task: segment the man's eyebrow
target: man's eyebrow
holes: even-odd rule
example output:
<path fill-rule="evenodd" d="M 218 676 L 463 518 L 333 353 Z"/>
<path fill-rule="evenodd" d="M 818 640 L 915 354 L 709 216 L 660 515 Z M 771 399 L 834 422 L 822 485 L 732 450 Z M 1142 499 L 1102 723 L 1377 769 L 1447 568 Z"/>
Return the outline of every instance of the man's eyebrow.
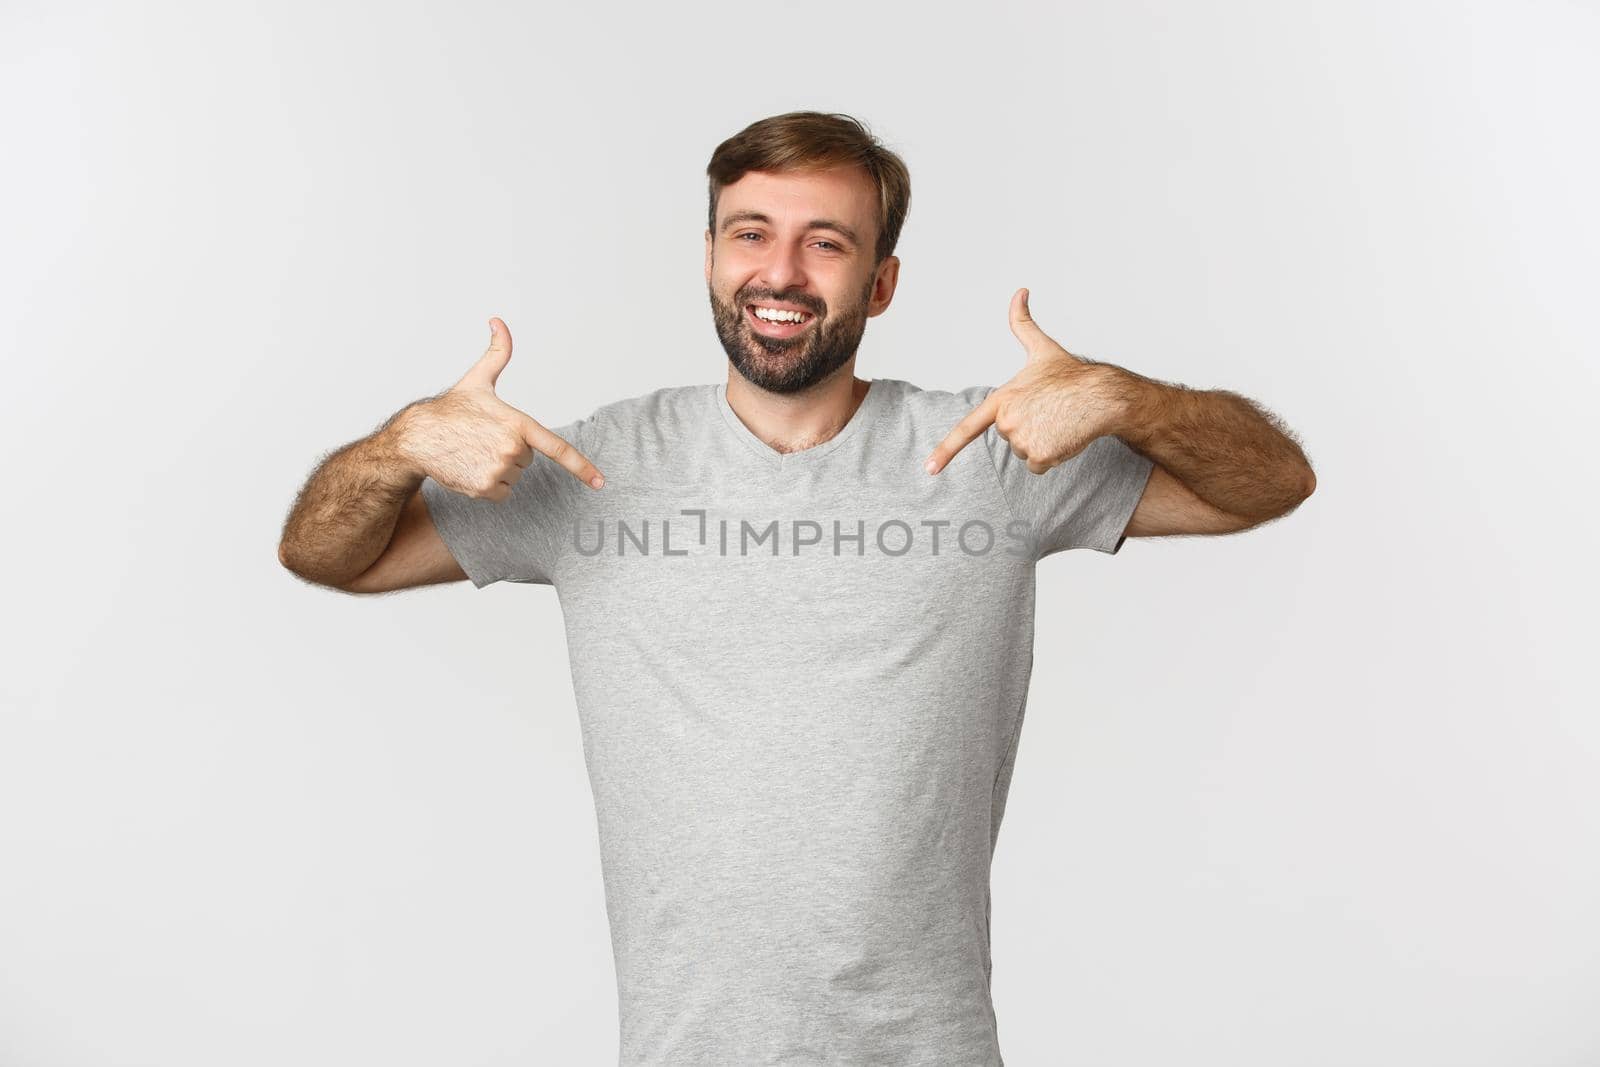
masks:
<path fill-rule="evenodd" d="M 861 243 L 855 231 L 847 225 L 839 221 L 826 219 L 813 219 L 808 224 L 807 229 L 827 229 L 835 231 L 851 243 L 859 245 Z M 771 225 L 772 219 L 764 213 L 751 210 L 745 210 L 732 213 L 726 217 L 722 225 L 723 233 L 738 224 L 748 222 L 758 222 Z"/>

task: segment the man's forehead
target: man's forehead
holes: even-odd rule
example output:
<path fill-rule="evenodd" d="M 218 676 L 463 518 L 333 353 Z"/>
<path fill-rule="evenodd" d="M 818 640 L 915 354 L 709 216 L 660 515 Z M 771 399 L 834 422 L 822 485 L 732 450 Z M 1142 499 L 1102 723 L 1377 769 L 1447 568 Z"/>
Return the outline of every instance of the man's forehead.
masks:
<path fill-rule="evenodd" d="M 722 189 L 718 198 L 718 217 L 723 220 L 735 212 L 756 211 L 776 217 L 802 214 L 844 218 L 860 227 L 869 227 L 875 217 L 874 189 L 869 176 L 858 167 L 822 170 L 774 172 L 752 171 Z"/>

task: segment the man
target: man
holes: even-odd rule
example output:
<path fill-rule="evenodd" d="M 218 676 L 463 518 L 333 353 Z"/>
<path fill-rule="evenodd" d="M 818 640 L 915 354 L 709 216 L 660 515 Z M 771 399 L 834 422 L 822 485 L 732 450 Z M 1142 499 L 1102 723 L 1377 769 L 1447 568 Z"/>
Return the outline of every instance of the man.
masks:
<path fill-rule="evenodd" d="M 853 374 L 865 321 L 890 307 L 900 263 L 893 253 L 910 197 L 905 165 L 849 117 L 800 111 L 759 121 L 719 146 L 711 161 L 705 272 L 715 328 L 729 361 L 726 384 L 672 387 L 606 405 L 553 431 L 497 397 L 496 380 L 513 353 L 507 325 L 492 318 L 489 350 L 450 390 L 402 409 L 374 434 L 330 456 L 305 485 L 286 523 L 279 558 L 302 577 L 347 592 L 377 592 L 466 578 L 479 588 L 498 581 L 554 585 L 559 590 L 598 825 L 619 992 L 622 1064 L 892 1063 L 1002 1064 L 990 994 L 989 871 L 1017 749 L 1032 661 L 1035 563 L 1046 555 L 1081 547 L 1116 555 L 1127 537 L 1240 531 L 1291 511 L 1315 485 L 1306 457 L 1275 421 L 1238 395 L 1173 387 L 1067 353 L 1030 319 L 1025 289 L 1013 296 L 1009 321 L 1026 359 L 1010 382 L 949 392 Z"/>

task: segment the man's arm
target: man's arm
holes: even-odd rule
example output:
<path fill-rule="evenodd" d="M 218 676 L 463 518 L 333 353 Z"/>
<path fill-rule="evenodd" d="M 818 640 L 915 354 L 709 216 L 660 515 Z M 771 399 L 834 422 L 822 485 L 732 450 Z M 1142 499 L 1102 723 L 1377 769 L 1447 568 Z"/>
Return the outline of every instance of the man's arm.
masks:
<path fill-rule="evenodd" d="M 277 555 L 283 566 L 309 581 L 351 593 L 381 592 L 467 578 L 435 529 L 419 490 L 425 473 L 403 455 L 397 435 L 409 408 L 395 414 L 376 433 L 339 449 L 323 461 L 301 489 L 284 525 Z"/>
<path fill-rule="evenodd" d="M 991 426 L 1032 473 L 1041 474 L 1084 452 L 1098 437 L 1113 436 L 1154 463 L 1126 528 L 1126 536 L 1226 533 L 1254 526 L 1291 511 L 1314 491 L 1316 478 L 1303 451 L 1278 419 L 1240 395 L 1225 391 L 1198 391 L 1162 383 L 1115 366 L 1071 354 L 1041 330 L 1029 312 L 1027 288 L 1012 294 L 1010 328 L 1027 352 L 1026 365 L 1010 381 L 992 391 L 953 428 L 927 459 L 926 470 L 937 475 L 955 454 Z"/>
<path fill-rule="evenodd" d="M 436 529 L 420 489 L 426 477 L 461 495 L 498 502 L 506 500 L 538 450 L 596 490 L 604 483 L 599 471 L 578 449 L 496 395 L 494 385 L 511 356 L 511 337 L 502 320 L 491 319 L 491 346 L 450 390 L 402 408 L 371 435 L 335 451 L 322 462 L 299 493 L 283 528 L 278 553 L 282 565 L 309 581 L 350 592 L 381 592 L 468 578 Z"/>
<path fill-rule="evenodd" d="M 1226 390 L 1196 390 L 1162 383 L 1111 364 L 1094 364 L 1094 373 L 1103 377 L 1105 394 L 1115 398 L 1110 431 L 1157 464 L 1127 529 L 1128 536 L 1223 533 L 1246 529 L 1289 513 L 1314 492 L 1316 477 L 1301 447 L 1278 418 L 1245 397 Z"/>

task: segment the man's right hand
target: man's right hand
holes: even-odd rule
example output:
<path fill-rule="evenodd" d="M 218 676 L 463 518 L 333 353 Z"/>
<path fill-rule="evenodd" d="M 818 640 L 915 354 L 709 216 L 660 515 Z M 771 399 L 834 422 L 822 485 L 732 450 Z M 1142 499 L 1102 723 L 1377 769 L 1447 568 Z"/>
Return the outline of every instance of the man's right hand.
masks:
<path fill-rule="evenodd" d="M 410 406 L 396 422 L 396 447 L 410 464 L 440 484 L 462 495 L 499 501 L 506 499 L 537 450 L 559 463 L 581 481 L 598 490 L 604 479 L 588 458 L 530 416 L 501 400 L 495 392 L 496 380 L 511 358 L 512 343 L 508 327 L 498 317 L 490 319 L 491 341 L 485 353 L 452 388 L 437 397 Z"/>

